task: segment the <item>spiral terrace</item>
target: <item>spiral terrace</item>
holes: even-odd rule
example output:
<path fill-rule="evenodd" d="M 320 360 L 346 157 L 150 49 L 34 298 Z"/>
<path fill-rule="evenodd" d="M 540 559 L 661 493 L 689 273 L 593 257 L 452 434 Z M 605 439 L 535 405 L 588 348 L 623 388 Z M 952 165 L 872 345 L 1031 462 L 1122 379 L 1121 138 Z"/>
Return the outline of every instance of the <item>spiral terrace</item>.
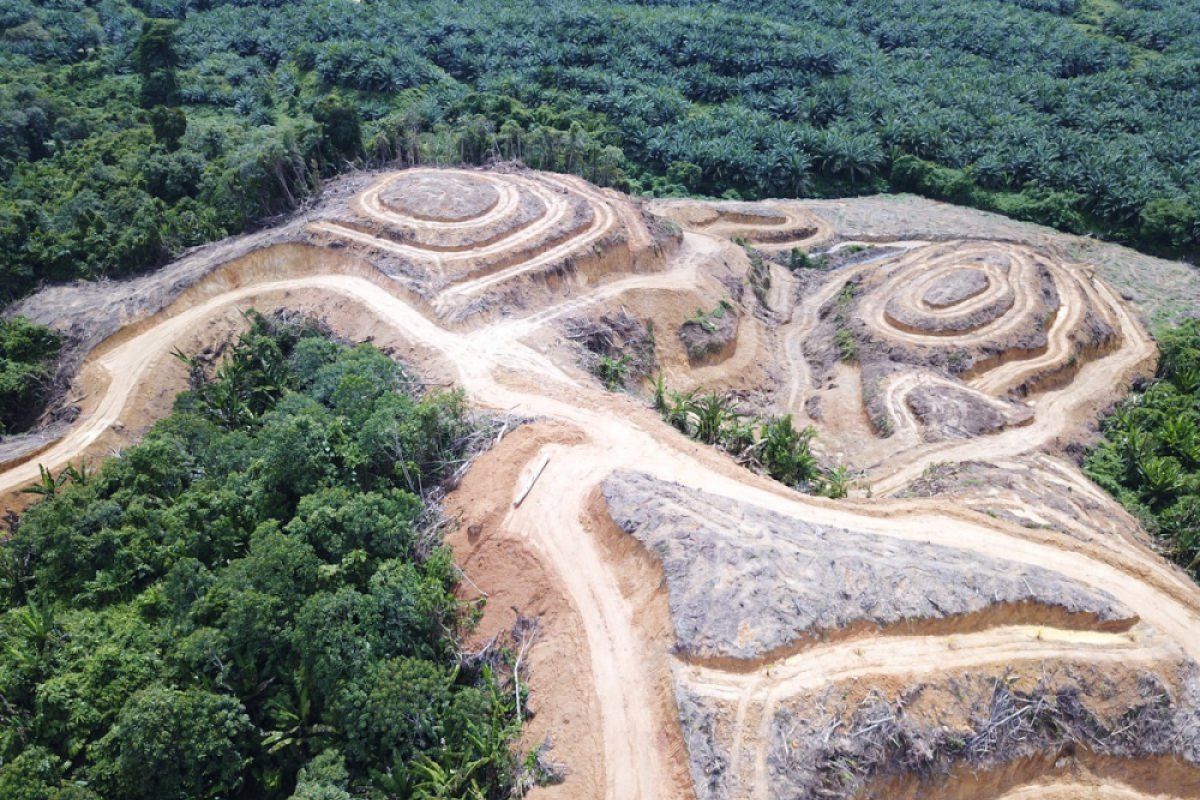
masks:
<path fill-rule="evenodd" d="M 136 437 L 183 379 L 169 354 L 234 329 L 238 308 L 295 308 L 319 314 L 341 334 L 392 346 L 431 381 L 457 382 L 478 406 L 532 419 L 481 457 L 446 504 L 463 524 L 451 541 L 474 590 L 490 595 L 483 635 L 511 621 L 511 605 L 542 616 L 545 635 L 531 652 L 536 715 L 526 727 L 531 742 L 550 734 L 569 774 L 563 785 L 536 789 L 536 796 L 626 798 L 919 797 L 1200 797 L 1200 636 L 1200 590 L 1145 546 L 1135 523 L 1060 456 L 1103 402 L 1153 365 L 1156 351 L 1135 313 L 1084 265 L 1041 243 L 965 241 L 887 243 L 826 273 L 794 276 L 775 264 L 765 306 L 747 286 L 754 270 L 733 237 L 784 253 L 791 247 L 830 248 L 840 238 L 835 224 L 805 204 L 638 203 L 564 175 L 423 169 L 353 179 L 312 212 L 267 238 L 222 251 L 157 293 L 138 290 L 139 311 L 87 355 L 74 380 L 81 413 L 62 437 L 3 466 L 0 488 L 12 506 L 39 468 L 104 453 Z M 861 498 L 835 502 L 807 497 L 745 470 L 668 428 L 640 398 L 603 391 L 562 335 L 564 322 L 623 310 L 654 327 L 656 354 L 669 385 L 737 389 L 760 398 L 762 408 L 816 423 L 822 449 L 863 471 Z M 693 370 L 674 334 L 685 319 L 726 297 L 740 317 L 735 346 L 714 362 Z M 92 325 L 106 288 L 92 287 L 55 312 L 64 295 L 50 291 L 23 304 L 24 313 Z M 857 364 L 838 363 L 836 341 L 855 343 Z M 972 480 L 935 480 L 941 469 Z"/>

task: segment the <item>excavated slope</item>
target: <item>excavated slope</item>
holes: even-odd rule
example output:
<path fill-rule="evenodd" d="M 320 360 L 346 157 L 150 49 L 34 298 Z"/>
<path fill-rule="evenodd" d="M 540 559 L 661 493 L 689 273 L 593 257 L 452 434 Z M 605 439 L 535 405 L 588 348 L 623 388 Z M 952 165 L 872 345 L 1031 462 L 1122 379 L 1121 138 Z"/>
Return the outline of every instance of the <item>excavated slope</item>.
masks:
<path fill-rule="evenodd" d="M 187 380 L 171 349 L 195 350 L 235 335 L 246 307 L 315 314 L 341 335 L 389 347 L 430 383 L 456 383 L 477 406 L 525 421 L 478 460 L 446 502 L 460 526 L 450 537 L 467 595 L 487 595 L 481 638 L 511 623 L 513 608 L 541 619 L 542 638 L 529 650 L 535 716 L 525 724 L 526 745 L 551 739 L 567 779 L 531 793 L 543 798 L 1031 797 L 1200 797 L 1200 702 L 1195 661 L 1200 655 L 1200 590 L 1149 548 L 1139 527 L 1063 456 L 1086 435 L 1096 413 L 1153 366 L 1157 354 L 1136 310 L 1104 281 L 1122 252 L 934 204 L 871 217 L 884 201 L 724 203 L 638 202 L 571 177 L 508 169 L 375 172 L 333 182 L 318 205 L 273 230 L 200 249 L 162 271 L 129 282 L 49 288 L 13 310 L 64 329 L 71 341 L 59 373 L 66 389 L 55 425 L 0 443 L 0 494 L 17 510 L 41 463 L 54 470 L 82 457 L 98 458 L 137 439 Z M 837 502 L 806 496 L 759 475 L 664 424 L 644 395 L 605 392 L 566 329 L 621 314 L 653 333 L 654 356 L 667 387 L 736 392 L 748 413 L 791 413 L 797 425 L 814 424 L 820 455 L 853 471 L 853 496 Z M 690 359 L 681 327 L 724 301 L 735 324 L 712 354 Z M 828 258 L 826 269 L 788 271 L 789 252 L 797 246 Z M 857 359 L 838 358 L 851 343 Z"/>

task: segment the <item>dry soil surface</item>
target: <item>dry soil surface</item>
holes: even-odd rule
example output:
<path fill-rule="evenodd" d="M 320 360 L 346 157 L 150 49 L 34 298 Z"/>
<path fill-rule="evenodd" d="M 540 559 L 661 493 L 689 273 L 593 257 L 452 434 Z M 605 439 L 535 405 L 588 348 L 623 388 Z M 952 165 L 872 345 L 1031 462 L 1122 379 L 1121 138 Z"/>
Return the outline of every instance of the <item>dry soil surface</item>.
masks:
<path fill-rule="evenodd" d="M 1156 361 L 1140 312 L 1104 281 L 1117 257 L 1042 230 L 937 207 L 870 218 L 886 202 L 641 203 L 573 178 L 530 171 L 420 170 L 359 176 L 334 185 L 319 205 L 274 231 L 208 248 L 152 277 L 123 284 L 48 290 L 15 310 L 68 329 L 75 343 L 64 362 L 75 419 L 0 452 L 0 495 L 15 509 L 41 464 L 53 469 L 134 442 L 184 383 L 171 349 L 198 349 L 236 333 L 242 308 L 295 309 L 320 315 L 337 333 L 387 346 L 431 382 L 455 382 L 477 407 L 537 421 L 509 432 L 474 464 L 445 507 L 461 524 L 450 540 L 464 573 L 463 592 L 489 598 L 478 637 L 511 625 L 514 611 L 539 618 L 541 634 L 530 652 L 535 710 L 523 744 L 551 739 L 567 780 L 533 795 L 564 798 L 817 797 L 1200 797 L 1200 680 L 1200 590 L 1147 546 L 1139 527 L 1060 454 L 1088 435 L 1096 414 Z M 687 439 L 657 417 L 645 394 L 606 392 L 562 333 L 565 322 L 624 310 L 655 331 L 656 356 L 669 387 L 735 390 L 747 409 L 786 414 L 817 429 L 818 451 L 854 469 L 856 490 L 839 502 L 808 496 L 746 470 L 725 454 Z M 688 359 L 677 330 L 696 312 L 726 300 L 739 321 L 730 344 L 698 365 Z M 764 293 L 737 238 L 771 256 L 795 248 L 846 255 L 857 241 L 874 245 L 830 270 L 790 274 L 779 257 Z M 859 361 L 838 362 L 838 339 L 856 343 Z M 1172 786 L 1147 778 L 1167 762 Z"/>

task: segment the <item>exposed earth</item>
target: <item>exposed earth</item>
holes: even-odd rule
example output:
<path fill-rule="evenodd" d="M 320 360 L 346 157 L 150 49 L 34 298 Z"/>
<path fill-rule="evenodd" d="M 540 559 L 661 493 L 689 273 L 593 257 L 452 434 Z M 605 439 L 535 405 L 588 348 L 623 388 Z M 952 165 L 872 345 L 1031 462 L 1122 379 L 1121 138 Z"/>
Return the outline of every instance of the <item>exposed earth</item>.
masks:
<path fill-rule="evenodd" d="M 1200 588 L 1152 550 L 1139 527 L 1067 457 L 1093 433 L 1096 416 L 1155 366 L 1156 348 L 1145 326 L 1200 307 L 1197 281 L 1184 267 L 992 216 L 904 198 L 809 202 L 635 201 L 576 178 L 515 169 L 376 172 L 334 181 L 314 207 L 271 230 L 201 248 L 169 267 L 134 281 L 48 288 L 11 309 L 68 334 L 59 374 L 68 391 L 41 431 L 0 442 L 0 496 L 14 510 L 40 467 L 99 458 L 137 439 L 187 383 L 173 352 L 216 347 L 245 326 L 241 311 L 288 309 L 318 316 L 347 339 L 375 341 L 433 384 L 459 384 L 476 406 L 514 421 L 444 501 L 465 593 L 489 598 L 477 637 L 511 626 L 515 611 L 539 618 L 541 635 L 529 652 L 534 716 L 525 726 L 526 745 L 549 740 L 566 780 L 532 790 L 538 798 L 1158 798 L 1200 798 Z M 650 408 L 648 384 L 611 393 L 590 372 L 580 333 L 590 323 L 651 346 L 667 387 L 735 392 L 749 412 L 792 414 L 797 426 L 814 425 L 819 456 L 856 476 L 851 498 L 835 501 L 799 494 L 674 431 Z M 823 265 L 797 267 L 797 246 Z"/>

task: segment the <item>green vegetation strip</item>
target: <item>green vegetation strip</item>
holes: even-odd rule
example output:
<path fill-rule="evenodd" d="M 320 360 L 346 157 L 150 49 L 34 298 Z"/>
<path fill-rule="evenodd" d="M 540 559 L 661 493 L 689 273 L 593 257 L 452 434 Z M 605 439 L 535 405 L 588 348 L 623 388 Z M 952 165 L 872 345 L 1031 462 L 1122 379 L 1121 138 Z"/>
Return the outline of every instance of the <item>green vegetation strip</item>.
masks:
<path fill-rule="evenodd" d="M 0 552 L 0 797 L 16 800 L 193 800 L 197 798 L 508 798 L 516 766 L 510 747 L 519 727 L 520 687 L 503 649 L 463 653 L 460 639 L 478 610 L 455 599 L 457 575 L 424 496 L 464 462 L 475 433 L 460 393 L 419 394 L 402 369 L 374 347 L 339 345 L 309 329 L 256 319 L 212 377 L 193 361 L 193 390 L 180 395 L 173 412 L 136 445 L 93 471 L 77 467 L 34 488 L 45 497 L 19 520 Z"/>
<path fill-rule="evenodd" d="M 25 428 L 33 423 L 41 409 L 42 401 L 48 393 L 49 368 L 61 345 L 61 338 L 55 331 L 19 317 L 9 320 L 0 320 L 0 435 Z"/>
<path fill-rule="evenodd" d="M 1157 379 L 1143 390 L 1132 395 L 1103 422 L 1103 440 L 1087 457 L 1085 464 L 1087 474 L 1117 498 L 1155 534 L 1165 552 L 1194 576 L 1200 579 L 1200 321 L 1192 320 L 1158 335 L 1162 358 Z"/>

